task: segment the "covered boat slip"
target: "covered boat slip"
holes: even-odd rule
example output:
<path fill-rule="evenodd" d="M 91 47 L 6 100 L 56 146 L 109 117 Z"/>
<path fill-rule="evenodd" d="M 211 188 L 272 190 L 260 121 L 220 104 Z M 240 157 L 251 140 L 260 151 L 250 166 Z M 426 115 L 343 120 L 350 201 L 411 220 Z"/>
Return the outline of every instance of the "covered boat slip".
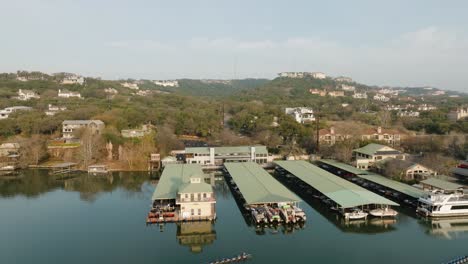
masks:
<path fill-rule="evenodd" d="M 293 193 L 274 178 L 258 164 L 251 162 L 244 162 L 240 163 L 225 163 L 224 165 L 227 171 L 232 178 L 242 194 L 243 197 L 248 205 L 257 205 L 266 204 L 299 202 L 300 198 Z"/>
<path fill-rule="evenodd" d="M 201 166 L 197 164 L 167 164 L 161 176 L 157 186 L 152 196 L 152 201 L 161 200 L 175 200 L 177 197 L 177 193 L 180 186 L 189 181 L 190 176 L 195 175 L 204 175 Z"/>
<path fill-rule="evenodd" d="M 358 169 L 350 165 L 342 163 L 332 160 L 320 160 L 318 162 L 322 168 L 326 168 L 327 170 L 335 172 L 341 175 L 340 171 L 347 172 L 367 181 L 377 184 L 392 190 L 396 191 L 416 200 L 423 196 L 424 196 L 425 192 L 419 189 L 404 183 L 403 183 L 389 179 L 381 175 L 377 174 L 371 172 Z M 326 167 L 322 165 L 328 165 Z M 328 167 L 331 166 L 332 168 Z"/>
<path fill-rule="evenodd" d="M 281 169 L 286 171 L 298 178 L 331 200 L 343 209 L 350 208 L 373 205 L 398 206 L 397 203 L 375 194 L 359 186 L 330 173 L 306 161 L 275 161 L 276 165 Z"/>

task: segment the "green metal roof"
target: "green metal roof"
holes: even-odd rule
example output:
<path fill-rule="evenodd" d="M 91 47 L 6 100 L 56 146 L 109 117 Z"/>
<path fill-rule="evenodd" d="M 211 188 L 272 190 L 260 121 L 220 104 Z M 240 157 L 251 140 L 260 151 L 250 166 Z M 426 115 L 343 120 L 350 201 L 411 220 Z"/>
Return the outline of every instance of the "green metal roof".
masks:
<path fill-rule="evenodd" d="M 417 188 L 411 186 L 407 184 L 403 183 L 390 179 L 378 174 L 370 174 L 366 175 L 358 175 L 359 177 L 378 184 L 400 192 L 417 199 L 424 196 L 425 192 Z"/>
<path fill-rule="evenodd" d="M 354 174 L 359 177 L 386 187 L 407 195 L 417 199 L 418 198 L 423 196 L 424 192 L 421 190 L 404 183 L 399 182 L 371 172 L 358 169 L 350 165 L 331 160 L 320 160 L 320 162 L 333 166 L 342 170 L 347 171 Z"/>
<path fill-rule="evenodd" d="M 341 178 L 305 161 L 275 161 L 276 164 L 289 172 L 314 188 L 332 200 L 343 208 L 347 208 L 372 204 L 381 204 L 398 206 L 398 204 L 392 201 L 371 192 L 361 187 Z"/>
<path fill-rule="evenodd" d="M 270 203 L 293 202 L 300 201 L 300 198 L 298 197 L 275 179 L 258 164 L 251 162 L 244 162 L 240 163 L 225 163 L 224 165 L 227 170 L 235 182 L 242 194 L 248 204 L 261 204 Z"/>
<path fill-rule="evenodd" d="M 255 153 L 260 154 L 267 154 L 268 152 L 266 146 L 263 146 L 259 145 L 257 146 L 243 146 L 221 147 L 213 147 L 215 152 L 215 154 L 223 154 L 244 153 L 250 153 L 252 147 L 255 147 Z M 186 154 L 187 153 L 194 153 L 205 154 L 209 154 L 209 151 L 210 147 L 189 147 L 185 149 Z"/>
<path fill-rule="evenodd" d="M 152 197 L 152 200 L 169 199 L 176 199 L 178 191 L 180 187 L 185 187 L 186 184 L 190 183 L 190 176 L 195 175 L 203 175 L 202 167 L 198 164 L 167 164 L 164 170 L 157 185 Z"/>
<path fill-rule="evenodd" d="M 379 144 L 373 143 L 371 143 L 365 146 L 354 150 L 356 152 L 362 153 L 368 155 L 373 155 L 379 150 L 385 147 L 387 147 L 386 146 Z"/>
<path fill-rule="evenodd" d="M 353 166 L 339 162 L 334 160 L 322 159 L 323 160 L 319 160 L 319 162 L 327 164 L 337 168 L 348 172 L 357 175 L 362 175 L 369 174 L 369 172 L 364 170 L 361 170 Z"/>
<path fill-rule="evenodd" d="M 437 178 L 429 178 L 427 179 L 420 182 L 420 183 L 428 185 L 435 187 L 439 189 L 446 190 L 456 190 L 460 188 L 463 188 L 463 186 L 455 183 L 444 180 Z"/>

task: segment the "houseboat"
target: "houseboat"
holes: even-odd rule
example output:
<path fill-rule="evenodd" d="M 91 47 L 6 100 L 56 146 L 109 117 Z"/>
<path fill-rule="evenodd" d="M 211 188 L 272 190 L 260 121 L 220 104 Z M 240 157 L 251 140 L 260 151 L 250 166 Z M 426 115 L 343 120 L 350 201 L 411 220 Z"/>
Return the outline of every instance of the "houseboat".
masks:
<path fill-rule="evenodd" d="M 450 192 L 445 192 L 440 190 L 436 190 L 427 194 L 426 196 L 420 198 L 418 202 L 417 212 L 425 216 L 430 217 L 457 217 L 461 216 L 468 217 L 468 195 L 464 194 L 463 189 Z"/>

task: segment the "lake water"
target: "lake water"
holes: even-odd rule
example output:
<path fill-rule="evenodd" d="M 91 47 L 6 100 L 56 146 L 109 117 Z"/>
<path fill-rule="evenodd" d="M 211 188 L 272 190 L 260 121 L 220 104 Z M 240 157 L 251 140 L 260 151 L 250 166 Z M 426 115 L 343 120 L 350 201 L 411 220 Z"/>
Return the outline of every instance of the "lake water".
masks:
<path fill-rule="evenodd" d="M 309 218 L 304 226 L 287 229 L 283 227 L 260 229 L 247 224 L 226 184 L 222 179 L 215 182 L 218 220 L 214 223 L 190 223 L 147 226 L 145 222 L 151 203 L 151 196 L 157 183 L 146 173 L 115 173 L 110 176 L 98 176 L 78 175 L 67 177 L 51 176 L 45 171 L 26 171 L 15 177 L 0 176 L 0 263 L 68 263 L 205 263 L 220 258 L 233 256 L 244 251 L 253 254 L 253 259 L 246 263 L 283 263 L 293 261 L 297 263 L 440 263 L 468 253 L 468 221 L 452 220 L 432 223 L 419 219 L 410 211 L 403 210 L 395 223 L 377 220 L 347 224 L 320 205 L 301 203 Z"/>

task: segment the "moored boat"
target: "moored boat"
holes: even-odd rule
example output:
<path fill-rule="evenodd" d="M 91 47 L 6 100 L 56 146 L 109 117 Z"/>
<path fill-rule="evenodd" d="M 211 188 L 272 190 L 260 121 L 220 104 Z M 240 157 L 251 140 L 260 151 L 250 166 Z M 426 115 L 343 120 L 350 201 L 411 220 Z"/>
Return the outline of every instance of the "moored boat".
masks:
<path fill-rule="evenodd" d="M 388 207 L 383 207 L 385 208 L 380 208 L 374 209 L 369 212 L 372 216 L 379 217 L 396 217 L 398 214 L 398 212 L 393 209 L 392 209 Z"/>
<path fill-rule="evenodd" d="M 363 219 L 367 218 L 368 215 L 369 214 L 359 209 L 353 209 L 353 210 L 349 212 L 345 212 L 344 215 L 345 219 L 350 220 L 354 220 Z"/>

